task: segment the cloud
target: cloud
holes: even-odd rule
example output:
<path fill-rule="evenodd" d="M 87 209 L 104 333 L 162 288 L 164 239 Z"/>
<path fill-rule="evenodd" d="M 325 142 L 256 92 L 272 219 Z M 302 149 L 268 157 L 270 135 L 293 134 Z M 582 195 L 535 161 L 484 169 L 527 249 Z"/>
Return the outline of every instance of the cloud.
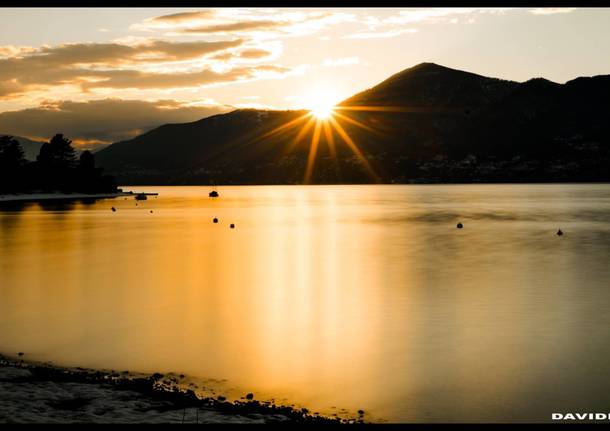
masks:
<path fill-rule="evenodd" d="M 227 111 L 228 107 L 220 105 L 202 105 L 186 104 L 173 100 L 144 101 L 136 100 L 102 99 L 85 102 L 63 101 L 46 102 L 35 108 L 0 113 L 0 132 L 40 140 L 48 140 L 54 133 L 62 133 L 79 145 L 87 147 L 102 145 L 130 138 L 165 123 L 191 122 L 205 117 Z"/>
<path fill-rule="evenodd" d="M 132 44 L 110 43 L 87 43 L 44 46 L 34 50 L 22 50 L 12 47 L 0 47 L 0 52 L 12 56 L 0 59 L 0 98 L 22 95 L 32 91 L 44 91 L 54 87 L 71 86 L 86 92 L 101 88 L 163 89 L 197 87 L 227 82 L 265 78 L 277 78 L 289 73 L 290 69 L 279 65 L 257 64 L 240 67 L 226 64 L 226 60 L 237 59 L 256 61 L 280 53 L 281 46 L 271 43 L 267 44 L 272 51 L 251 45 L 239 50 L 244 44 L 243 38 L 230 40 L 209 42 L 203 41 L 175 42 L 160 40 L 147 40 Z M 224 59 L 225 63 L 219 68 L 218 59 Z"/>
<path fill-rule="evenodd" d="M 253 59 L 258 59 L 271 56 L 272 54 L 273 53 L 264 49 L 256 48 L 252 48 L 250 49 L 246 49 L 242 51 L 237 54 L 240 58 Z"/>
<path fill-rule="evenodd" d="M 0 58 L 16 57 L 35 52 L 35 49 L 31 47 L 21 47 L 10 45 L 6 45 L 4 46 L 0 46 Z"/>
<path fill-rule="evenodd" d="M 250 32 L 255 30 L 258 31 L 275 29 L 289 24 L 285 22 L 266 20 L 262 20 L 260 21 L 255 21 L 237 22 L 199 27 L 189 28 L 182 30 L 183 33 L 187 33 L 203 35 L 216 34 L 221 34 L 225 35 L 227 34 L 242 33 L 245 31 Z"/>
<path fill-rule="evenodd" d="M 146 21 L 157 23 L 177 23 L 187 21 L 210 18 L 214 16 L 214 11 L 208 10 L 204 11 L 185 12 L 179 13 L 154 17 Z"/>
<path fill-rule="evenodd" d="M 574 11 L 578 9 L 576 8 L 534 8 L 530 10 L 530 13 L 536 15 L 543 15 L 560 14 L 569 13 Z"/>
<path fill-rule="evenodd" d="M 150 73 L 133 70 L 117 70 L 98 72 L 93 72 L 90 76 L 97 79 L 90 81 L 83 81 L 79 84 L 84 91 L 95 89 L 107 88 L 118 89 L 166 89 L 198 87 L 237 81 L 246 81 L 265 78 L 279 78 L 290 74 L 292 69 L 278 65 L 256 65 L 254 66 L 237 67 L 224 72 L 217 72 L 208 69 L 187 73 Z"/>
<path fill-rule="evenodd" d="M 364 32 L 356 33 L 348 35 L 342 37 L 342 39 L 371 39 L 390 38 L 398 36 L 404 34 L 409 34 L 416 33 L 417 29 L 410 29 L 398 29 L 386 31 L 368 32 Z"/>
<path fill-rule="evenodd" d="M 253 8 L 249 9 L 231 8 L 220 8 L 201 12 L 187 12 L 179 14 L 161 16 L 147 19 L 131 26 L 131 30 L 150 31 L 163 31 L 170 35 L 230 35 L 262 39 L 271 37 L 303 35 L 313 33 L 339 23 L 344 22 L 355 21 L 355 16 L 350 13 L 322 10 L 310 10 L 304 11 L 290 10 L 277 10 L 266 8 Z"/>
<path fill-rule="evenodd" d="M 360 58 L 358 57 L 344 57 L 342 58 L 335 58 L 337 59 L 330 58 L 326 58 L 322 63 L 323 66 L 330 67 L 344 66 L 358 64 L 360 63 Z"/>
<path fill-rule="evenodd" d="M 398 25 L 411 24 L 423 22 L 431 23 L 436 22 L 447 21 L 453 18 L 457 15 L 462 15 L 485 11 L 492 11 L 492 9 L 470 8 L 428 8 L 426 9 L 410 9 L 401 11 L 396 15 L 387 18 L 380 21 L 384 24 L 393 24 Z M 501 9 L 495 9 L 498 11 Z"/>
<path fill-rule="evenodd" d="M 512 9 L 510 8 L 473 8 L 459 7 L 457 8 L 413 8 L 405 9 L 384 18 L 370 15 L 360 16 L 358 21 L 366 27 L 366 30 L 359 31 L 354 33 L 343 36 L 342 39 L 375 39 L 390 38 L 409 33 L 414 33 L 418 31 L 418 25 L 428 24 L 449 23 L 455 24 L 461 21 L 467 23 L 474 23 L 474 14 L 501 14 Z M 465 19 L 459 20 L 461 16 Z"/>
<path fill-rule="evenodd" d="M 136 64 L 149 61 L 165 61 L 188 60 L 241 45 L 244 41 L 240 39 L 209 42 L 206 41 L 174 42 L 159 40 L 147 40 L 134 45 L 115 43 L 87 43 L 65 44 L 52 47 L 47 46 L 28 52 L 28 55 L 19 57 L 23 63 L 29 62 L 27 66 L 43 63 L 47 66 L 67 67 L 80 64 L 113 66 L 129 64 Z"/>
<path fill-rule="evenodd" d="M 22 86 L 14 80 L 7 80 L 3 81 L 0 81 L 0 98 L 14 94 L 19 92 L 22 90 Z"/>

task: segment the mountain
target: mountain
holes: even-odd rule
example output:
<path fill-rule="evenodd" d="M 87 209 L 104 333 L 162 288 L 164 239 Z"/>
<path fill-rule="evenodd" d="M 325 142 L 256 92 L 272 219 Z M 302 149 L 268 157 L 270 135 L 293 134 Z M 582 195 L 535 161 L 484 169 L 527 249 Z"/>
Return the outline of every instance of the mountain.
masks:
<path fill-rule="evenodd" d="M 423 63 L 397 73 L 375 86 L 351 97 L 338 104 L 331 122 L 318 123 L 305 111 L 268 111 L 247 109 L 214 116 L 190 123 L 165 125 L 130 140 L 116 143 L 96 153 L 97 162 L 124 183 L 141 184 L 198 184 L 214 182 L 232 184 L 292 184 L 307 181 L 313 183 L 500 182 L 547 181 L 609 181 L 610 174 L 610 75 L 584 77 L 560 84 L 537 77 L 522 83 L 487 77 L 430 63 Z"/>
<path fill-rule="evenodd" d="M 39 153 L 41 147 L 44 142 L 34 141 L 27 138 L 16 136 L 12 137 L 19 142 L 23 150 L 25 158 L 30 161 L 34 161 Z M 3 136 L 7 134 L 0 133 L 0 136 Z"/>
<path fill-rule="evenodd" d="M 432 63 L 423 63 L 402 71 L 394 75 L 372 88 L 359 93 L 340 103 L 340 105 L 365 106 L 402 106 L 425 107 L 449 107 L 457 109 L 478 109 L 501 99 L 518 86 L 516 82 L 484 77 L 476 74 L 452 69 Z"/>

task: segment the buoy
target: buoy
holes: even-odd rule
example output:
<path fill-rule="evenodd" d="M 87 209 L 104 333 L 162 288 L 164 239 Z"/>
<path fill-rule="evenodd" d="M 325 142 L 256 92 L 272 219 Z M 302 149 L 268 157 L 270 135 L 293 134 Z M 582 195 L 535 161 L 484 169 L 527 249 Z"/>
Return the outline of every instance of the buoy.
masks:
<path fill-rule="evenodd" d="M 230 228 L 232 229 L 236 227 L 235 226 L 234 224 L 230 224 Z"/>
<path fill-rule="evenodd" d="M 218 218 L 213 218 L 213 223 L 218 223 Z"/>
<path fill-rule="evenodd" d="M 463 224 L 461 222 L 457 224 L 457 228 L 459 229 L 462 229 L 463 228 Z"/>
<path fill-rule="evenodd" d="M 153 213 L 153 210 L 150 210 L 150 213 Z"/>
<path fill-rule="evenodd" d="M 219 195 L 217 191 L 212 191 L 209 193 L 209 197 L 218 197 Z"/>
<path fill-rule="evenodd" d="M 246 395 L 246 399 L 251 400 L 254 398 L 254 397 L 253 393 L 249 393 Z"/>
<path fill-rule="evenodd" d="M 556 234 L 559 236 L 563 235 L 563 233 L 561 229 L 559 229 Z"/>
<path fill-rule="evenodd" d="M 117 208 L 113 207 L 110 209 L 114 212 L 117 210 L 115 209 Z"/>

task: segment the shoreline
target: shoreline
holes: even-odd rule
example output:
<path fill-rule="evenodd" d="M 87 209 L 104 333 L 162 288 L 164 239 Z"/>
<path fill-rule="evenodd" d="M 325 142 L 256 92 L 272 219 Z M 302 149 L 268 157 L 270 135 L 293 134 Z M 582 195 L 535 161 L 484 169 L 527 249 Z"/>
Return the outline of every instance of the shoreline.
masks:
<path fill-rule="evenodd" d="M 181 376 L 170 373 L 164 375 L 159 373 L 150 374 L 89 369 L 80 367 L 70 368 L 15 358 L 0 354 L 0 397 L 4 400 L 0 405 L 0 423 L 82 423 L 86 422 L 109 423 L 243 423 L 333 424 L 362 422 L 362 419 L 341 419 L 337 417 L 325 417 L 302 409 L 256 400 L 251 393 L 234 402 L 227 401 L 224 396 L 210 397 L 199 397 L 192 389 L 184 389 L 179 386 Z"/>
<path fill-rule="evenodd" d="M 139 193 L 133 192 L 99 193 L 95 194 L 81 193 L 64 193 L 58 192 L 56 193 L 28 193 L 6 194 L 0 194 L 0 203 L 9 202 L 21 202 L 40 201 L 44 200 L 46 201 L 65 200 L 88 199 L 106 199 L 127 196 L 135 196 Z M 150 193 L 146 193 L 145 194 L 150 195 Z"/>

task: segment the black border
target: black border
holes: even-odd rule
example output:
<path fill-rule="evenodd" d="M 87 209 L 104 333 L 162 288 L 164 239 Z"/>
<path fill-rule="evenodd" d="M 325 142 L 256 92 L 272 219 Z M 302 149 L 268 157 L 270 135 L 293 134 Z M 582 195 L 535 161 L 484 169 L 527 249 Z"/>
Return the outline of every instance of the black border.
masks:
<path fill-rule="evenodd" d="M 610 7 L 610 0 L 489 0 L 349 0 L 45 0 L 2 0 L 0 4 L 0 8 L 7 7 L 29 7 L 42 8 L 65 7 L 92 8 L 99 7 L 144 7 L 183 8 L 221 7 L 352 7 L 459 7 Z"/>

